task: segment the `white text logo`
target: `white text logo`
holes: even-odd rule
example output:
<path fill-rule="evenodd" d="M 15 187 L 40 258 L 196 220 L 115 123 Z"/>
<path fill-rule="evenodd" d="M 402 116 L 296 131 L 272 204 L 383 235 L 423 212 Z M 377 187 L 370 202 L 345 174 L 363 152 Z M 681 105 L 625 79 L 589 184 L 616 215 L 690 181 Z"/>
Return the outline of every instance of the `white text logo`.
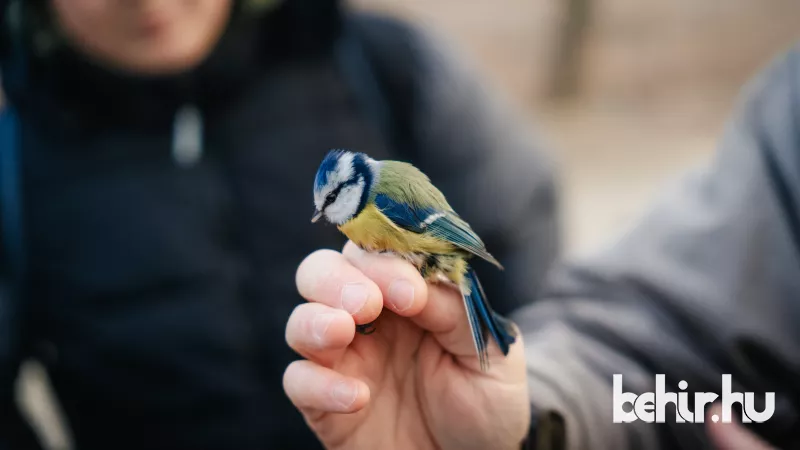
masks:
<path fill-rule="evenodd" d="M 705 406 L 716 402 L 720 396 L 712 392 L 695 392 L 694 397 L 694 406 L 690 409 L 689 392 L 666 392 L 664 374 L 656 375 L 656 390 L 638 395 L 623 391 L 622 375 L 616 373 L 613 377 L 613 423 L 628 423 L 640 420 L 647 422 L 665 423 L 666 404 L 671 404 L 678 410 L 675 419 L 677 423 L 703 423 L 705 416 Z M 757 411 L 755 405 L 755 394 L 751 392 L 742 393 L 731 391 L 731 375 L 725 373 L 722 377 L 721 402 L 723 424 L 732 422 L 732 406 L 736 403 L 741 405 L 743 412 L 742 423 L 763 422 L 772 417 L 775 407 L 775 392 L 767 392 L 765 395 L 763 411 Z M 678 386 L 681 391 L 685 391 L 689 384 L 685 381 L 680 381 Z M 710 418 L 717 423 L 720 418 L 715 414 Z"/>

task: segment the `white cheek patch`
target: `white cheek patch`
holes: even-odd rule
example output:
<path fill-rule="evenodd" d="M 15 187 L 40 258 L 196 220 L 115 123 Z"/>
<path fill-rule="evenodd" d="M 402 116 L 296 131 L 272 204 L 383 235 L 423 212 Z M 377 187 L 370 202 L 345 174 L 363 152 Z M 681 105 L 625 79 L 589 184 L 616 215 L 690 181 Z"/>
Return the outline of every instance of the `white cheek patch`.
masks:
<path fill-rule="evenodd" d="M 335 202 L 328 206 L 325 210 L 325 214 L 330 222 L 340 225 L 347 221 L 356 215 L 365 186 L 364 179 L 359 179 L 358 183 L 346 187 L 341 190 Z"/>

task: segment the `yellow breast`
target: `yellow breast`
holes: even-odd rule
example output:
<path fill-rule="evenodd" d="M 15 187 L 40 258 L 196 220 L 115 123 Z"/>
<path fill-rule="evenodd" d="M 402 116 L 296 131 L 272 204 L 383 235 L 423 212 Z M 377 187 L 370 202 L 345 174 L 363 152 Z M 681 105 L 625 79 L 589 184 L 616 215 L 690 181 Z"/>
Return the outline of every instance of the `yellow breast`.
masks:
<path fill-rule="evenodd" d="M 369 251 L 376 251 L 389 250 L 400 253 L 447 254 L 457 249 L 449 243 L 424 234 L 413 233 L 397 226 L 376 208 L 373 204 L 369 204 L 354 218 L 339 227 L 340 231 L 356 244 Z"/>

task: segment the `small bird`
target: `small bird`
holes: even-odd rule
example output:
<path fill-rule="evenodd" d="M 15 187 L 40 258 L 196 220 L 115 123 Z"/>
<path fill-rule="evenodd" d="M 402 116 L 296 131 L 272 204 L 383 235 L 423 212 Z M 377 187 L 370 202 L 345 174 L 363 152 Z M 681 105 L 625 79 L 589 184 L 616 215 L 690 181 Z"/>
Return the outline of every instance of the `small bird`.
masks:
<path fill-rule="evenodd" d="M 330 151 L 319 165 L 314 184 L 314 199 L 315 209 L 311 222 L 315 223 L 323 216 L 353 242 L 367 252 L 392 253 L 408 261 L 415 266 L 426 281 L 452 283 L 459 287 L 463 298 L 475 347 L 482 371 L 488 370 L 487 334 L 491 336 L 506 356 L 517 335 L 512 323 L 492 310 L 475 272 L 467 261 L 475 255 L 502 269 L 502 265 L 487 251 L 483 242 L 464 220 L 453 210 L 444 196 L 419 169 L 406 162 L 387 160 L 380 161 L 370 158 L 366 154 L 335 149 Z M 372 323 L 358 327 L 360 333 L 369 335 Z"/>

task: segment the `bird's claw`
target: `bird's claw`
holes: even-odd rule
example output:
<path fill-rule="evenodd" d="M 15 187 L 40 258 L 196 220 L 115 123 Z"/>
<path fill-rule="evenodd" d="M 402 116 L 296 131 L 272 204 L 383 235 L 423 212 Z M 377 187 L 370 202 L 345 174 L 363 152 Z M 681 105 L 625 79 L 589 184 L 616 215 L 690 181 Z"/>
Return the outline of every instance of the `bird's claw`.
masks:
<path fill-rule="evenodd" d="M 360 325 L 356 325 L 356 331 L 361 334 L 364 335 L 369 335 L 375 332 L 376 330 L 375 326 L 374 325 L 375 322 L 371 322 L 366 324 Z"/>

